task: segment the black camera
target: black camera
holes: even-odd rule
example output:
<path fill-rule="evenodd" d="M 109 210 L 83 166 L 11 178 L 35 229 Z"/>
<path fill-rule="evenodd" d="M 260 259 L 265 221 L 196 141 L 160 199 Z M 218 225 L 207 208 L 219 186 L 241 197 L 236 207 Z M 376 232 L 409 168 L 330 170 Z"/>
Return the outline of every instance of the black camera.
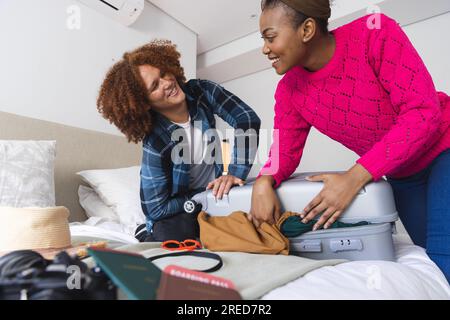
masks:
<path fill-rule="evenodd" d="M 5 300 L 113 300 L 117 299 L 117 291 L 115 286 L 103 271 L 99 268 L 90 268 L 82 261 L 77 257 L 71 257 L 64 251 L 57 254 L 53 260 L 48 260 L 38 253 L 31 250 L 21 250 L 12 252 L 0 258 L 0 299 Z"/>

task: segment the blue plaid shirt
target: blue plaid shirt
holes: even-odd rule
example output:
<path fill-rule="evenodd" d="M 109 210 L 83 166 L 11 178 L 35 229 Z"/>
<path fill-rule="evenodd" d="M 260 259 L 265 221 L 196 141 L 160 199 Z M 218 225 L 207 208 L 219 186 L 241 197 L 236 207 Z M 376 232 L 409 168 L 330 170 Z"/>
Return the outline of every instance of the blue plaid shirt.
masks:
<path fill-rule="evenodd" d="M 172 131 L 181 128 L 160 114 L 153 112 L 153 125 L 152 132 L 143 140 L 143 156 L 141 168 L 141 182 L 140 193 L 142 209 L 147 219 L 147 230 L 151 231 L 154 222 L 183 212 L 183 203 L 201 190 L 189 190 L 189 178 L 190 164 L 181 163 L 176 165 L 171 159 L 172 150 L 180 141 L 172 141 Z M 254 129 L 259 136 L 260 119 L 253 110 L 236 96 L 229 92 L 219 85 L 207 80 L 190 80 L 181 87 L 186 95 L 191 121 L 201 121 L 203 134 L 206 130 L 215 128 L 215 121 L 214 114 L 216 114 L 234 128 L 243 130 Z M 238 132 L 235 130 L 235 141 L 232 160 L 228 168 L 228 174 L 232 175 L 245 180 L 251 168 L 256 153 L 257 145 L 242 146 L 237 144 Z M 223 164 L 214 162 L 216 177 L 222 176 Z M 221 154 L 213 155 L 217 159 L 221 159 Z M 213 137 L 208 143 L 215 142 Z M 222 151 L 216 149 L 216 153 Z M 237 158 L 241 154 L 241 159 Z"/>

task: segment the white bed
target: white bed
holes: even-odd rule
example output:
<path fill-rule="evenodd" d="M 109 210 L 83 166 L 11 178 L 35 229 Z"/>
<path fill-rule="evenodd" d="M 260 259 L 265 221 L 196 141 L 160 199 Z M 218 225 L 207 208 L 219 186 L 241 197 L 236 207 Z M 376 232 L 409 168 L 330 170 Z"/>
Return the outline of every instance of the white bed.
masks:
<path fill-rule="evenodd" d="M 360 261 L 348 262 L 332 266 L 323 267 L 310 272 L 303 276 L 280 287 L 275 288 L 263 296 L 262 299 L 277 300 L 300 299 L 386 299 L 435 299 L 446 300 L 450 299 L 450 288 L 442 273 L 426 254 L 423 248 L 413 245 L 406 235 L 394 235 L 397 262 L 373 261 Z M 103 219 L 90 218 L 85 223 L 71 223 L 71 231 L 74 241 L 84 241 L 102 239 L 109 240 L 113 246 L 137 243 L 136 239 L 125 232 L 120 224 Z"/>
<path fill-rule="evenodd" d="M 394 237 L 397 262 L 373 261 L 355 261 L 332 266 L 323 267 L 313 271 L 300 278 L 272 291 L 264 296 L 263 299 L 446 299 L 450 299 L 450 288 L 444 276 L 426 254 L 423 248 L 416 246 L 400 235 Z"/>
<path fill-rule="evenodd" d="M 137 242 L 130 231 L 135 227 L 129 223 L 138 223 L 142 217 L 142 212 L 137 212 L 135 207 L 140 207 L 138 192 L 130 192 L 135 198 L 123 197 L 125 192 L 118 187 L 125 186 L 130 191 L 126 182 L 115 180 L 117 186 L 113 188 L 109 182 L 104 183 L 100 178 L 98 187 L 106 186 L 102 193 L 103 199 L 96 199 L 95 213 L 103 212 L 103 217 L 87 217 L 88 211 L 83 210 L 79 202 L 78 192 L 79 185 L 85 183 L 76 173 L 82 170 L 129 167 L 139 165 L 141 154 L 141 146 L 127 143 L 124 138 L 65 126 L 5 113 L 0 113 L 1 139 L 56 140 L 55 184 L 56 194 L 56 205 L 64 205 L 71 211 L 71 230 L 73 243 L 103 239 L 109 241 L 109 245 L 113 247 L 123 244 L 133 244 Z M 450 289 L 442 273 L 428 257 L 422 248 L 415 246 L 403 235 L 394 236 L 397 258 L 397 263 L 379 261 L 342 263 L 333 267 L 322 267 L 271 291 L 264 295 L 261 299 L 450 299 Z M 99 200 L 109 200 L 107 209 Z M 134 212 L 134 216 L 125 216 L 121 212 Z M 117 212 L 111 213 L 110 208 L 115 208 Z M 115 215 L 116 220 L 106 218 Z M 134 180 L 138 176 L 135 169 Z M 134 188 L 140 187 L 136 181 Z M 88 195 L 86 199 L 96 198 Z"/>

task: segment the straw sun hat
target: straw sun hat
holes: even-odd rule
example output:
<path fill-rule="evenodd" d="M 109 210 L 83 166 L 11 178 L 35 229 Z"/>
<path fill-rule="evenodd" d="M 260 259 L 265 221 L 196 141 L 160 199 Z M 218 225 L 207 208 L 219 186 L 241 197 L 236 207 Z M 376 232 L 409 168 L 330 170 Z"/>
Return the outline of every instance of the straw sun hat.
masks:
<path fill-rule="evenodd" d="M 86 249 L 89 247 L 103 248 L 107 246 L 106 241 L 101 241 L 86 243 L 79 243 L 74 246 L 71 243 L 71 238 L 68 218 L 70 213 L 66 207 L 33 208 L 22 208 L 0 207 L 0 256 L 4 255 L 12 251 L 21 250 L 33 250 L 38 252 L 47 259 L 53 259 L 56 254 L 64 250 L 68 253 L 82 257 L 87 255 Z"/>
<path fill-rule="evenodd" d="M 69 212 L 67 208 L 63 207 L 37 208 L 24 208 L 0 207 L 0 251 L 8 251 L 30 249 L 59 249 L 69 247 L 71 243 L 69 224 L 68 220 Z"/>

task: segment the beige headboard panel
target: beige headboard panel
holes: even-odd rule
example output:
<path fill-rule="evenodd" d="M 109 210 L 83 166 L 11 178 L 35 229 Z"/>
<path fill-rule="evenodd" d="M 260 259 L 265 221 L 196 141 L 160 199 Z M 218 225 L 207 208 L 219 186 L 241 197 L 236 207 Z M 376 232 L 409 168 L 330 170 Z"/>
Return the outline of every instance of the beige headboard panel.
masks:
<path fill-rule="evenodd" d="M 17 140 L 57 140 L 55 175 L 56 204 L 66 206 L 71 212 L 70 221 L 85 221 L 86 216 L 78 201 L 78 186 L 83 183 L 76 172 L 89 169 L 104 169 L 126 167 L 140 164 L 142 151 L 141 146 L 129 142 L 123 137 L 81 129 L 45 121 L 0 112 L 0 139 Z"/>

